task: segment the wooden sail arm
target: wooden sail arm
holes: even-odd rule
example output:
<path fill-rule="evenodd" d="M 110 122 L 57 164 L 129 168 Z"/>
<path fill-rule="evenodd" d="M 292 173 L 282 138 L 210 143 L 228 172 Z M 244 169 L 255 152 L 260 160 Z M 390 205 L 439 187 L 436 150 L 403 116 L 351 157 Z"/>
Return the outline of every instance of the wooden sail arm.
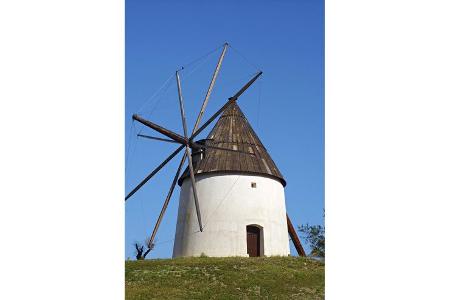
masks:
<path fill-rule="evenodd" d="M 194 126 L 193 129 L 192 134 L 194 134 L 197 130 L 203 115 L 205 111 L 213 88 L 218 74 L 221 67 L 224 56 L 228 47 L 228 43 L 225 43 L 225 44 L 214 72 L 210 83 L 204 100 L 200 111 Z"/>
<path fill-rule="evenodd" d="M 187 143 L 187 139 L 180 135 L 163 127 L 145 119 L 140 116 L 136 114 L 134 114 L 132 118 L 137 121 L 146 126 L 151 128 L 156 131 L 164 135 L 181 144 L 186 145 Z"/>
<path fill-rule="evenodd" d="M 293 243 L 296 249 L 299 256 L 306 256 L 306 254 L 304 250 L 298 237 L 294 227 L 288 215 L 286 213 L 287 222 L 288 232 Z"/>
<path fill-rule="evenodd" d="M 135 193 L 149 180 L 157 173 L 174 157 L 186 146 L 182 145 L 178 148 L 156 168 L 145 178 L 125 197 L 125 201 L 126 201 Z"/>
<path fill-rule="evenodd" d="M 142 137 L 144 138 L 156 140 L 161 141 L 173 143 L 179 143 L 171 139 L 166 139 L 153 136 L 146 135 L 142 134 L 137 134 L 138 137 Z"/>
<path fill-rule="evenodd" d="M 204 231 L 203 230 L 200 207 L 199 206 L 198 195 L 196 186 L 196 182 L 194 174 L 192 154 L 188 143 L 186 143 L 186 155 L 188 159 L 189 173 L 192 184 L 192 188 L 194 197 L 194 201 L 200 232 Z M 181 90 L 181 84 L 178 70 L 176 73 L 179 101 L 180 111 L 185 139 L 188 141 L 188 134 L 185 114 L 183 98 Z"/>
<path fill-rule="evenodd" d="M 256 80 L 263 72 L 261 71 L 259 71 L 251 80 L 238 91 L 235 95 L 230 98 L 231 99 L 237 100 L 241 94 L 245 92 Z"/>
<path fill-rule="evenodd" d="M 166 210 L 172 195 L 181 171 L 185 161 L 187 157 L 187 152 L 185 152 L 180 163 L 176 173 L 174 177 L 170 188 L 160 213 L 157 221 L 152 232 L 152 234 L 149 241 L 149 244 L 152 245 L 156 236 L 156 234 L 159 228 L 161 222 Z"/>

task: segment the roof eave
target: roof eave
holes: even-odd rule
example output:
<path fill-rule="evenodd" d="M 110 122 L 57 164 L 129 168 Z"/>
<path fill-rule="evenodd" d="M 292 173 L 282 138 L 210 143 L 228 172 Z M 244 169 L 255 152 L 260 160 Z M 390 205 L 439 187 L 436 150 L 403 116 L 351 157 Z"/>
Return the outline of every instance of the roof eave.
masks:
<path fill-rule="evenodd" d="M 281 177 L 276 176 L 265 173 L 252 172 L 248 171 L 243 171 L 223 170 L 219 170 L 217 171 L 209 171 L 195 174 L 196 176 L 209 174 L 208 175 L 214 174 L 219 176 L 222 175 L 250 175 L 264 177 L 272 179 L 279 181 L 282 185 L 284 187 L 286 187 L 287 183 L 285 179 Z M 185 176 L 180 177 L 178 180 L 178 185 L 182 187 L 183 180 L 190 177 L 185 175 Z"/>

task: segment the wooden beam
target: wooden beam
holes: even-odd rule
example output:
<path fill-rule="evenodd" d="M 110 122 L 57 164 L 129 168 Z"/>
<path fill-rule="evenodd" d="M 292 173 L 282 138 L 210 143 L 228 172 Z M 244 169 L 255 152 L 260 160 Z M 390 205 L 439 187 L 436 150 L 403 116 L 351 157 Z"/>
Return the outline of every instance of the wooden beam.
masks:
<path fill-rule="evenodd" d="M 216 67 L 214 72 L 204 100 L 199 114 L 193 129 L 192 134 L 194 134 L 196 130 L 197 130 L 200 123 L 202 117 L 205 111 L 207 105 L 218 74 L 226 51 L 229 43 L 225 43 L 223 49 Z"/>
<path fill-rule="evenodd" d="M 143 180 L 126 196 L 125 201 L 129 198 L 135 193 L 149 180 L 160 170 L 174 157 L 186 146 L 182 145 L 178 148 L 165 160 L 155 169 Z"/>
<path fill-rule="evenodd" d="M 261 71 L 260 71 L 245 85 L 233 96 L 230 98 L 237 100 L 240 96 L 243 93 L 250 87 L 263 72 Z"/>
<path fill-rule="evenodd" d="M 177 144 L 179 143 L 171 139 L 166 139 L 152 136 L 141 134 L 137 134 L 138 137 L 142 137 L 144 138 L 156 140 L 161 141 L 173 143 L 177 143 Z"/>
<path fill-rule="evenodd" d="M 180 163 L 174 178 L 172 182 L 171 186 L 167 195 L 161 211 L 157 221 L 152 232 L 152 234 L 150 238 L 149 245 L 152 245 L 154 241 L 156 234 L 158 230 L 163 217 L 168 205 L 174 190 L 176 183 L 178 179 L 186 158 L 187 157 L 187 153 L 185 152 Z"/>
<path fill-rule="evenodd" d="M 288 215 L 286 213 L 288 231 L 291 238 L 299 256 L 306 256 L 306 254 L 297 235 L 296 231 Z"/>
<path fill-rule="evenodd" d="M 145 125 L 164 135 L 181 144 L 185 145 L 188 143 L 187 139 L 178 134 L 167 129 L 154 123 L 143 118 L 136 114 L 134 114 L 132 118 L 137 121 L 144 125 Z"/>
<path fill-rule="evenodd" d="M 200 231 L 202 233 L 203 229 L 200 210 L 197 191 L 196 186 L 196 182 L 194 174 L 193 163 L 191 152 L 188 144 L 186 144 L 186 153 L 188 160 L 189 166 L 189 170 L 192 186 L 197 217 L 199 225 Z M 177 83 L 179 100 L 180 110 L 185 138 L 188 140 L 188 134 L 186 121 L 184 108 L 184 104 L 181 89 L 181 85 L 180 80 L 179 73 L 177 70 L 176 75 Z"/>

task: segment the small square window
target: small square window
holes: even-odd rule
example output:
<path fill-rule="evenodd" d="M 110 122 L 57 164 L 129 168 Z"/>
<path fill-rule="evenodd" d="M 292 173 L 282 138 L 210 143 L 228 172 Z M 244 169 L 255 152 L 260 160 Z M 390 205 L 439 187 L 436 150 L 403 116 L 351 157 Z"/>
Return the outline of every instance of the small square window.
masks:
<path fill-rule="evenodd" d="M 252 182 L 251 185 L 252 188 L 256 188 L 256 182 Z"/>

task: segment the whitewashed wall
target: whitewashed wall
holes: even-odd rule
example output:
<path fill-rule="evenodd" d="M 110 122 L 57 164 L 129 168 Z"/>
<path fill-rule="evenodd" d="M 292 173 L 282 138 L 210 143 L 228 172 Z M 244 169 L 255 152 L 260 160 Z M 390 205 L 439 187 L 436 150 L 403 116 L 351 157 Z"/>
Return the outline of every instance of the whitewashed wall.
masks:
<path fill-rule="evenodd" d="M 256 224 L 263 228 L 262 238 L 263 244 L 262 254 L 267 256 L 276 255 L 290 255 L 285 206 L 284 188 L 279 181 L 265 177 L 246 175 L 196 175 L 199 201 L 204 229 L 201 233 L 199 229 L 190 179 L 184 179 L 181 189 L 173 257 L 186 256 L 199 256 L 203 253 L 209 256 L 223 257 L 228 256 L 247 256 L 246 226 Z M 251 187 L 251 182 L 256 182 L 256 188 Z"/>

